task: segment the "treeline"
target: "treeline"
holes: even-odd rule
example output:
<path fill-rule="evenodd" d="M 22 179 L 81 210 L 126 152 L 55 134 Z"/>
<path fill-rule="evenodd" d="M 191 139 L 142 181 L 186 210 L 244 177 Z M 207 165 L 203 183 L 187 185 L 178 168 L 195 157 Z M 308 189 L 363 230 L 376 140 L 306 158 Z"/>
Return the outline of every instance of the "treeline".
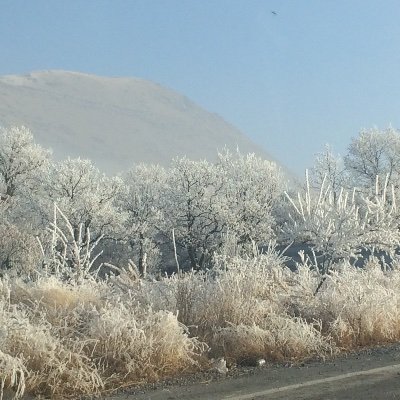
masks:
<path fill-rule="evenodd" d="M 266 243 L 276 236 L 277 216 L 285 188 L 285 176 L 275 164 L 252 155 L 233 154 L 228 151 L 221 152 L 216 163 L 205 161 L 192 161 L 186 158 L 175 159 L 167 169 L 157 165 L 137 165 L 119 176 L 111 177 L 99 171 L 89 160 L 69 159 L 59 162 L 52 160 L 50 152 L 36 144 L 30 131 L 22 126 L 2 130 L 0 138 L 1 228 L 8 235 L 2 235 L 0 246 L 0 264 L 3 269 L 17 268 L 23 269 L 36 264 L 32 258 L 41 258 L 36 236 L 41 236 L 47 227 L 54 222 L 54 203 L 72 226 L 75 241 L 79 240 L 82 247 L 99 241 L 97 249 L 104 251 L 100 259 L 116 265 L 126 264 L 129 258 L 133 260 L 143 275 L 148 270 L 162 268 L 203 269 L 209 265 L 215 251 L 226 245 L 228 236 L 230 244 L 244 249 L 254 243 Z"/>
<path fill-rule="evenodd" d="M 399 245 L 397 201 L 400 178 L 400 134 L 392 128 L 381 131 L 374 129 L 362 131 L 350 144 L 348 153 L 342 160 L 329 149 L 318 155 L 304 185 L 289 186 L 288 178 L 276 164 L 251 154 L 244 155 L 223 150 L 215 163 L 177 158 L 166 168 L 156 165 L 136 165 L 119 176 L 110 177 L 98 170 L 90 160 L 70 159 L 55 163 L 50 152 L 35 143 L 32 133 L 26 127 L 12 127 L 0 131 L 0 179 L 1 209 L 0 268 L 20 273 L 37 269 L 44 261 L 46 236 L 68 227 L 72 233 L 61 247 L 67 248 L 70 240 L 81 249 L 91 249 L 95 243 L 98 257 L 92 266 L 96 268 L 103 263 L 119 266 L 126 265 L 132 260 L 143 276 L 150 271 L 204 270 L 212 266 L 215 254 L 251 254 L 274 241 L 283 246 L 294 243 L 306 245 L 319 256 L 322 268 L 328 268 L 333 260 L 349 257 L 358 258 L 362 247 L 394 254 Z M 58 218 L 55 210 L 59 210 L 64 217 Z M 67 255 L 73 265 L 73 254 Z"/>

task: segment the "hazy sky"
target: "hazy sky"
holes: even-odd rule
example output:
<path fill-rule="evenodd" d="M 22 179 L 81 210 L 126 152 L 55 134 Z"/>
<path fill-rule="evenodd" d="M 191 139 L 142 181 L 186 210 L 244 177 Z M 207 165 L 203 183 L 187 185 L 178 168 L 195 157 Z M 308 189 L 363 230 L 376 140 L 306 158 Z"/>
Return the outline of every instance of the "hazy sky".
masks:
<path fill-rule="evenodd" d="M 210 111 L 216 112 L 235 125 L 284 164 L 298 173 L 312 164 L 315 153 L 322 150 L 325 143 L 330 143 L 336 152 L 344 154 L 351 139 L 361 128 L 394 126 L 400 128 L 400 0 L 107 0 L 0 0 L 0 47 L 1 51 L 0 74 L 17 74 L 46 69 L 64 69 L 110 76 L 135 76 L 152 80 L 181 92 Z"/>

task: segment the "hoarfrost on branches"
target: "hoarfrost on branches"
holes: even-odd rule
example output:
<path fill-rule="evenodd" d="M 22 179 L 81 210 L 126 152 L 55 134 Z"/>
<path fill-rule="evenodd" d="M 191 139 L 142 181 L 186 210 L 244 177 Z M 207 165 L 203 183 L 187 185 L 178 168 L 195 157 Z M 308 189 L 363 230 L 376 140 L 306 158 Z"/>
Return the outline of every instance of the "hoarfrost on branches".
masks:
<path fill-rule="evenodd" d="M 92 235 L 91 240 L 96 241 L 100 235 L 111 236 L 118 230 L 122 223 L 124 218 L 124 214 L 118 210 L 115 204 L 116 197 L 122 189 L 123 183 L 121 179 L 117 177 L 109 177 L 102 173 L 88 160 L 67 158 L 67 160 L 54 164 L 50 170 L 46 184 L 46 192 L 47 198 L 44 199 L 44 211 L 51 210 L 51 205 L 55 202 L 66 216 L 73 227 L 76 238 L 79 234 L 79 227 L 83 225 L 83 231 L 90 229 Z M 52 215 L 50 214 L 47 219 L 51 221 Z"/>
<path fill-rule="evenodd" d="M 360 186 L 365 189 L 374 188 L 377 175 L 380 180 L 384 181 L 387 175 L 389 185 L 392 184 L 396 187 L 400 187 L 400 135 L 399 131 L 391 127 L 381 130 L 375 128 L 362 130 L 357 138 L 353 139 L 349 147 L 347 156 L 345 158 L 345 164 L 346 168 L 353 177 L 353 182 L 356 186 Z"/>
<path fill-rule="evenodd" d="M 7 129 L 3 127 L 0 132 L 0 172 L 1 194 L 1 199 L 4 200 L 17 194 L 22 191 L 34 188 L 37 176 L 39 176 L 42 168 L 49 162 L 50 151 L 44 149 L 34 142 L 33 136 L 29 129 L 23 126 L 19 127 L 14 126 Z"/>

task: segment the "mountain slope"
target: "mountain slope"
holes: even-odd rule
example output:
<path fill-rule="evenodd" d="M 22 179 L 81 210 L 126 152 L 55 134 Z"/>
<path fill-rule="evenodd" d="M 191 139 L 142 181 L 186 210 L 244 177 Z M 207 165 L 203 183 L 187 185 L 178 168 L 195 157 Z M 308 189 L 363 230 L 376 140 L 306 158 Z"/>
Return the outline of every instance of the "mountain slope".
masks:
<path fill-rule="evenodd" d="M 266 158 L 272 159 L 234 127 L 215 114 L 209 113 L 182 95 L 149 81 L 135 78 L 109 78 L 73 72 L 59 71 L 43 71 L 21 76 L 11 75 L 0 77 L 0 126 L 25 125 L 31 129 L 37 142 L 46 147 L 52 148 L 56 159 L 62 159 L 68 156 L 90 158 L 99 167 L 107 172 L 112 173 L 127 169 L 135 162 L 152 162 L 166 165 L 173 157 L 185 155 L 193 159 L 207 158 L 214 159 L 217 151 L 226 146 L 234 151 L 238 146 L 242 153 L 254 152 Z"/>

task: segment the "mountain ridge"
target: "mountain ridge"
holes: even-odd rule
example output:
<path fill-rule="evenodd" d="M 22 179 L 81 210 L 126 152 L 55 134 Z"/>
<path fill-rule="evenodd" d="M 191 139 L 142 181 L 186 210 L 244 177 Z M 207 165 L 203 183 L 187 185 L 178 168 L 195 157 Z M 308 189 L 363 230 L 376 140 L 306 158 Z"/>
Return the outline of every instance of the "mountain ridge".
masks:
<path fill-rule="evenodd" d="M 89 158 L 101 169 L 112 174 L 127 169 L 135 163 L 148 162 L 167 165 L 173 157 L 185 155 L 193 159 L 215 159 L 217 151 L 227 147 L 232 150 L 239 148 L 242 153 L 254 152 L 262 157 L 276 161 L 263 150 L 232 125 L 216 114 L 207 111 L 182 94 L 151 81 L 133 77 L 106 77 L 73 71 L 53 70 L 31 72 L 24 75 L 8 75 L 0 76 L 0 126 L 24 125 L 31 129 L 37 142 L 45 147 L 52 148 L 56 159 L 62 159 L 68 156 Z"/>

